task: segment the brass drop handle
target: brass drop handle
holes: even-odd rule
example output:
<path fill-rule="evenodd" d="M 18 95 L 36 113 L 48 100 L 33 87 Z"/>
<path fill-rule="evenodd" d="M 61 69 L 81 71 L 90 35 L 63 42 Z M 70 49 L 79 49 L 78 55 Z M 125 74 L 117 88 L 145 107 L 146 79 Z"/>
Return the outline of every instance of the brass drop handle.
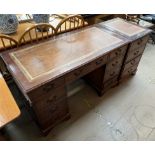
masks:
<path fill-rule="evenodd" d="M 115 71 L 114 70 L 111 74 L 110 72 L 110 76 L 111 76 L 115 75 Z"/>
<path fill-rule="evenodd" d="M 52 114 L 54 111 L 56 111 L 57 107 L 57 104 L 55 103 L 53 103 L 50 107 L 49 109 Z"/>
<path fill-rule="evenodd" d="M 53 83 L 51 84 L 50 84 L 44 87 L 43 90 L 43 91 L 47 92 L 52 91 L 50 90 L 54 88 L 54 83 Z"/>
<path fill-rule="evenodd" d="M 102 63 L 103 59 L 99 59 L 101 60 L 96 61 L 96 65 L 100 65 Z"/>
<path fill-rule="evenodd" d="M 54 95 L 51 99 L 50 97 L 47 101 L 46 100 L 47 104 L 49 104 L 56 100 L 57 98 L 56 94 L 55 97 Z"/>
<path fill-rule="evenodd" d="M 128 72 L 130 75 L 133 71 L 133 70 L 132 67 Z"/>
<path fill-rule="evenodd" d="M 140 52 L 138 51 L 137 51 L 133 53 L 135 54 L 133 55 L 136 55 Z"/>
<path fill-rule="evenodd" d="M 81 74 L 82 70 L 82 69 L 77 71 L 73 74 L 76 76 L 79 76 Z"/>
<path fill-rule="evenodd" d="M 134 65 L 136 61 L 134 60 L 132 60 L 131 63 L 131 65 Z"/>
<path fill-rule="evenodd" d="M 119 49 L 117 49 L 119 50 L 115 52 L 116 56 L 121 55 L 121 51 L 123 50 Z"/>
<path fill-rule="evenodd" d="M 113 68 L 117 63 L 118 65 L 118 61 L 116 61 L 113 63 L 112 64 Z"/>
<path fill-rule="evenodd" d="M 140 45 L 141 44 L 143 40 L 141 39 L 140 39 L 137 44 Z"/>

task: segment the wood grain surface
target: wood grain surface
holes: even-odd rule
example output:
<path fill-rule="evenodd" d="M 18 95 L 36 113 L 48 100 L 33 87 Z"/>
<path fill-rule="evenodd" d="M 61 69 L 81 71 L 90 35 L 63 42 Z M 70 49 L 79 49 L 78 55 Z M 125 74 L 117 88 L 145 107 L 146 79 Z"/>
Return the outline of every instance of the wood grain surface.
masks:
<path fill-rule="evenodd" d="M 0 72 L 0 128 L 1 128 L 16 118 L 20 115 L 20 111 L 11 93 L 2 76 Z"/>

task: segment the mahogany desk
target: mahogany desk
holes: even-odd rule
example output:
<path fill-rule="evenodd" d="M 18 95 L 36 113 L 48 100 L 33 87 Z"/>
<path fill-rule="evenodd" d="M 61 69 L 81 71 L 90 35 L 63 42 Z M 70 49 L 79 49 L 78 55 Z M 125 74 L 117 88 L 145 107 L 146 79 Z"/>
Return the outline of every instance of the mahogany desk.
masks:
<path fill-rule="evenodd" d="M 122 35 L 113 32 L 107 29 L 103 26 L 98 24 L 99 25 L 92 26 L 56 37 L 56 39 L 51 39 L 42 43 L 33 46 L 23 47 L 17 50 L 14 50 L 2 53 L 2 57 L 8 69 L 12 75 L 20 89 L 28 100 L 33 109 L 36 116 L 38 122 L 43 132 L 47 132 L 52 128 L 58 123 L 70 116 L 68 107 L 67 102 L 67 93 L 66 86 L 70 83 L 79 78 L 84 77 L 97 91 L 101 95 L 106 91 L 117 84 L 118 84 L 122 70 L 123 65 L 127 55 L 130 44 L 137 44 L 137 41 L 132 40 Z M 138 31 L 137 35 L 137 39 L 147 35 L 151 31 L 143 29 L 142 33 Z M 147 41 L 145 38 L 145 45 Z"/>

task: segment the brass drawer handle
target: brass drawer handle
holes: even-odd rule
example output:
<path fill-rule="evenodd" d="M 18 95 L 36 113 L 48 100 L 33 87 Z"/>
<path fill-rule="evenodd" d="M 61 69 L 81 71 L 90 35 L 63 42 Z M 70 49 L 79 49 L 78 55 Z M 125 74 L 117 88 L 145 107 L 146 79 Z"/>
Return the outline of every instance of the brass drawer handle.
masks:
<path fill-rule="evenodd" d="M 129 63 L 132 65 L 134 65 L 136 61 L 134 60 L 133 60 Z"/>
<path fill-rule="evenodd" d="M 119 50 L 115 52 L 116 57 L 117 56 L 121 55 L 121 50 Z"/>
<path fill-rule="evenodd" d="M 114 70 L 111 74 L 110 72 L 110 76 L 111 76 L 115 75 L 115 71 Z"/>
<path fill-rule="evenodd" d="M 139 46 L 143 41 L 143 39 L 140 39 L 137 43 Z"/>
<path fill-rule="evenodd" d="M 56 101 L 57 97 L 56 95 L 46 101 L 48 105 L 49 104 L 53 102 Z"/>
<path fill-rule="evenodd" d="M 133 53 L 135 54 L 133 55 L 136 55 L 140 52 L 138 51 L 137 51 Z"/>
<path fill-rule="evenodd" d="M 118 64 L 118 61 L 116 61 L 113 63 L 112 64 L 113 67 Z"/>
<path fill-rule="evenodd" d="M 127 72 L 130 74 L 132 74 L 133 70 L 132 68 Z"/>
<path fill-rule="evenodd" d="M 96 65 L 100 65 L 102 63 L 103 59 L 99 59 L 101 60 L 96 61 Z"/>
<path fill-rule="evenodd" d="M 75 77 L 76 76 L 80 76 L 82 72 L 82 68 L 81 70 L 79 70 L 76 72 L 74 72 Z"/>
<path fill-rule="evenodd" d="M 56 112 L 57 106 L 57 104 L 55 102 L 53 105 L 52 103 L 52 107 L 51 105 L 49 109 L 52 114 L 55 110 Z"/>
<path fill-rule="evenodd" d="M 53 83 L 51 84 L 50 84 L 44 87 L 43 90 L 43 91 L 47 92 L 52 91 L 50 90 L 54 88 L 54 83 Z"/>

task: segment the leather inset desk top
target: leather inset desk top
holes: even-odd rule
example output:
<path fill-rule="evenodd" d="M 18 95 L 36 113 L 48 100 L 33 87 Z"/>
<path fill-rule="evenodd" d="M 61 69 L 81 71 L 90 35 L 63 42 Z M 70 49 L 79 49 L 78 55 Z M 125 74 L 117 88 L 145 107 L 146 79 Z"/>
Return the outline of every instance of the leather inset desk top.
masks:
<path fill-rule="evenodd" d="M 71 65 L 72 63 L 73 62 L 81 60 L 90 55 L 100 50 L 109 46 L 111 46 L 122 41 L 122 40 L 111 35 L 97 28 L 93 27 L 93 28 L 88 29 L 75 34 L 69 35 L 56 40 L 50 41 L 46 43 L 40 44 L 36 46 L 30 47 L 10 54 L 18 66 L 28 79 L 30 81 L 34 80 L 39 77 L 53 72 L 56 71 L 61 70 L 61 67 Z"/>
<path fill-rule="evenodd" d="M 133 24 L 125 21 L 125 20 L 118 18 L 114 18 L 116 19 L 113 19 L 102 24 L 104 25 L 104 26 L 111 30 L 121 33 L 121 34 L 126 36 L 128 37 L 132 37 L 137 35 L 146 31 L 146 29 Z"/>
<path fill-rule="evenodd" d="M 110 51 L 115 49 L 128 43 L 128 40 L 113 33 L 109 33 L 106 29 L 93 26 L 73 32 L 66 33 L 66 34 L 44 42 L 15 50 L 3 53 L 2 56 L 3 59 L 7 65 L 9 70 L 23 92 L 28 92 L 36 88 L 65 74 L 81 66 L 94 60 L 99 57 L 104 55 Z"/>

